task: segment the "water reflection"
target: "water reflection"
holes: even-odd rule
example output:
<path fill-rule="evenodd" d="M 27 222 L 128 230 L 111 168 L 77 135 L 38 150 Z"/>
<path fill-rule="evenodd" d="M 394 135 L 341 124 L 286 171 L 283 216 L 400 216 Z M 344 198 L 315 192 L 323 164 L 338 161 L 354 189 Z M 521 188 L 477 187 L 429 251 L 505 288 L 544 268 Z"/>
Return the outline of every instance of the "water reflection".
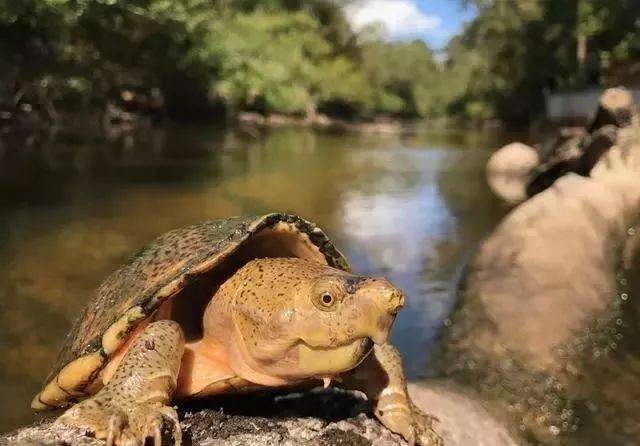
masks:
<path fill-rule="evenodd" d="M 5 137 L 0 174 L 0 329 L 0 391 L 0 431 L 33 420 L 28 407 L 72 321 L 103 277 L 156 235 L 172 228 L 210 218 L 281 210 L 303 215 L 321 225 L 349 257 L 356 272 L 387 275 L 405 290 L 409 308 L 399 316 L 393 336 L 404 355 L 410 376 L 416 379 L 426 374 L 428 347 L 440 320 L 450 307 L 453 283 L 463 255 L 503 213 L 485 187 L 482 172 L 491 147 L 499 144 L 493 136 L 468 133 L 461 140 L 458 134 L 395 137 L 389 136 L 324 134 L 301 129 L 272 131 L 258 136 L 209 128 L 175 126 L 164 130 L 101 141 L 93 137 L 77 137 L 61 132 L 56 139 L 22 144 Z"/>

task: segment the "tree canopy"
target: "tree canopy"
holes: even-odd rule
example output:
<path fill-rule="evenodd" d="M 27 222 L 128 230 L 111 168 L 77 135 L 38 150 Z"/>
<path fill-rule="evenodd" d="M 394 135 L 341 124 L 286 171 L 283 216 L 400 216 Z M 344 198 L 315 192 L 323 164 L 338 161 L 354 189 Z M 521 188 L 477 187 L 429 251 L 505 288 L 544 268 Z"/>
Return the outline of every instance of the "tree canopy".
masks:
<path fill-rule="evenodd" d="M 477 9 L 477 17 L 467 25 L 463 33 L 451 41 L 448 47 L 447 70 L 453 73 L 466 73 L 467 85 L 453 92 L 454 98 L 450 105 L 454 112 L 461 112 L 471 117 L 475 115 L 527 122 L 542 110 L 543 92 L 634 83 L 640 74 L 640 3 L 634 0 L 495 0 L 465 0 L 463 4 L 472 5 Z"/>
<path fill-rule="evenodd" d="M 356 32 L 349 24 L 341 1 L 317 0 L 0 0 L 0 57 L 6 67 L 0 75 L 3 97 L 24 88 L 46 89 L 52 101 L 77 106 L 98 105 L 123 88 L 157 89 L 162 92 L 170 112 L 176 115 L 198 112 L 217 106 L 232 111 L 249 110 L 303 115 L 317 111 L 348 112 L 354 116 L 389 115 L 418 118 L 456 117 L 468 120 L 500 119 L 525 123 L 542 111 L 544 92 L 634 82 L 640 74 L 640 3 L 634 0 L 450 0 L 476 9 L 476 17 L 437 54 L 422 41 L 389 41 L 379 36 L 374 27 Z"/>

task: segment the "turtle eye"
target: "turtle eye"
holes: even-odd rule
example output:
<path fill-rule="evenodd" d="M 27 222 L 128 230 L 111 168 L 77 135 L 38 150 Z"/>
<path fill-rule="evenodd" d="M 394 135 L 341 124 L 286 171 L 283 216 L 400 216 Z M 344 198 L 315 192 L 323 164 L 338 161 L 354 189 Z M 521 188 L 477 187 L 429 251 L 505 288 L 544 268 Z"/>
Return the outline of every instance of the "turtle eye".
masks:
<path fill-rule="evenodd" d="M 317 307 L 321 310 L 326 311 L 332 310 L 334 308 L 337 301 L 336 295 L 333 292 L 325 290 L 318 294 L 316 296 L 313 300 L 316 307 Z"/>
<path fill-rule="evenodd" d="M 329 307 L 329 306 L 333 305 L 335 299 L 334 299 L 333 295 L 329 292 L 324 292 L 321 297 L 321 301 L 322 305 Z"/>

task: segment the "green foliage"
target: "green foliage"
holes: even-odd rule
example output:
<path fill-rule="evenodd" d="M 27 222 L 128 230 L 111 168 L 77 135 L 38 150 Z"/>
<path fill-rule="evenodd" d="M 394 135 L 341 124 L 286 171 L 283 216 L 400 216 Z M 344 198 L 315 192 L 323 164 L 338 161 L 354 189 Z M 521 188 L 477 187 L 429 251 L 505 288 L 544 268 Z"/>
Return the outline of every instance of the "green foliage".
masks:
<path fill-rule="evenodd" d="M 437 58 L 424 42 L 388 42 L 381 38 L 380 30 L 374 25 L 356 33 L 350 28 L 343 9 L 345 2 L 327 0 L 0 0 L 0 56 L 9 68 L 0 73 L 3 97 L 18 89 L 46 89 L 54 102 L 73 98 L 76 103 L 100 105 L 124 88 L 160 89 L 173 113 L 202 110 L 216 103 L 232 111 L 247 109 L 303 115 L 321 109 L 349 109 L 354 116 L 389 115 L 430 118 L 452 116 L 479 121 L 496 118 L 527 122 L 543 109 L 543 91 L 628 82 L 640 76 L 640 3 L 636 0 L 450 0 L 474 6 L 478 15 L 447 46 L 446 53 Z M 578 57 L 584 49 L 585 59 Z"/>
<path fill-rule="evenodd" d="M 216 22 L 210 29 L 200 54 L 204 61 L 210 61 L 217 64 L 219 78 L 212 84 L 212 91 L 234 107 L 253 106 L 259 99 L 265 102 L 268 111 L 278 110 L 288 113 L 304 112 L 312 101 L 311 86 L 321 60 L 328 55 L 330 49 L 328 43 L 317 33 L 317 24 L 310 16 L 301 12 L 293 13 L 256 11 L 248 14 L 231 14 Z"/>
<path fill-rule="evenodd" d="M 427 116 L 432 115 L 434 111 L 429 103 L 429 92 L 435 88 L 439 69 L 436 63 L 432 51 L 421 41 L 388 43 L 376 40 L 363 43 L 362 54 L 362 67 L 366 77 L 374 92 L 374 110 L 383 113 L 401 114 L 417 116 Z"/>
<path fill-rule="evenodd" d="M 377 41 L 361 45 L 347 22 L 342 7 L 332 0 L 299 1 L 295 0 L 180 0 L 6 0 L 0 9 L 1 34 L 10 36 L 7 45 L 0 46 L 0 55 L 16 64 L 15 82 L 22 85 L 31 82 L 39 85 L 44 78 L 58 79 L 57 85 L 79 92 L 99 102 L 125 87 L 162 88 L 169 105 L 179 109 L 186 104 L 221 102 L 231 110 L 248 109 L 299 114 L 313 112 L 324 104 L 342 104 L 363 114 L 378 112 L 409 115 L 425 114 L 424 91 L 434 64 L 431 53 L 423 43 L 389 44 Z"/>
<path fill-rule="evenodd" d="M 319 33 L 320 24 L 305 12 L 269 12 L 258 10 L 250 13 L 231 13 L 214 22 L 210 28 L 203 45 L 199 50 L 199 56 L 203 61 L 217 65 L 219 77 L 212 82 L 212 92 L 234 108 L 252 107 L 262 103 L 266 110 L 290 113 L 304 113 L 320 101 L 341 100 L 366 105 L 368 92 L 366 83 L 354 64 L 344 56 L 334 55 L 331 43 Z"/>
<path fill-rule="evenodd" d="M 469 118 L 493 116 L 512 121 L 526 122 L 542 111 L 544 91 L 583 88 L 587 86 L 605 86 L 632 81 L 640 72 L 640 65 L 637 61 L 640 54 L 640 4 L 635 0 L 610 1 L 606 0 L 467 0 L 462 3 L 472 4 L 478 9 L 477 17 L 467 26 L 462 35 L 451 42 L 448 49 L 448 71 L 467 78 L 466 86 L 462 84 L 450 106 L 450 110 Z M 582 39 L 586 55 L 583 67 L 580 61 L 578 43 Z"/>

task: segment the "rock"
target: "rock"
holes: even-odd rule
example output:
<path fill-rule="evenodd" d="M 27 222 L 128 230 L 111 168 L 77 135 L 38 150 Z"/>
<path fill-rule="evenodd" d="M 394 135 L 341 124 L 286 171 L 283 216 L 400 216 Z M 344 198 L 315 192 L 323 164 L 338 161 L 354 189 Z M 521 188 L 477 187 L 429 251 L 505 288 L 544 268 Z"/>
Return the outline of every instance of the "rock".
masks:
<path fill-rule="evenodd" d="M 576 173 L 583 176 L 589 176 L 592 169 L 607 151 L 616 144 L 618 128 L 612 125 L 607 125 L 600 128 L 591 134 L 586 134 L 579 138 L 573 138 L 568 140 L 560 146 L 543 162 L 535 169 L 535 173 L 526 188 L 527 197 L 531 197 L 545 190 L 561 177 L 569 173 Z"/>
<path fill-rule="evenodd" d="M 237 116 L 237 121 L 241 124 L 264 125 L 266 120 L 264 116 L 258 113 L 252 112 L 240 112 Z"/>
<path fill-rule="evenodd" d="M 622 129 L 617 129 L 616 144 L 599 158 L 591 170 L 590 175 L 593 178 L 605 177 L 622 173 L 640 172 L 640 126 L 633 125 Z"/>
<path fill-rule="evenodd" d="M 569 173 L 547 189 L 514 209 L 480 247 L 470 265 L 457 305 L 442 334 L 434 358 L 437 376 L 478 393 L 483 401 L 493 401 L 492 415 L 511 418 L 510 425 L 531 442 L 553 445 L 565 444 L 571 437 L 577 445 L 588 439 L 595 444 L 631 444 L 640 431 L 635 415 L 640 411 L 640 403 L 633 395 L 640 393 L 640 376 L 623 352 L 627 349 L 634 352 L 639 311 L 624 288 L 636 274 L 622 269 L 625 258 L 635 258 L 623 249 L 632 239 L 640 210 L 640 175 L 636 164 L 628 162 L 640 149 L 637 145 L 623 156 L 612 157 L 621 147 L 612 148 L 602 159 L 607 159 L 611 167 L 599 169 L 592 179 Z"/>
<path fill-rule="evenodd" d="M 334 389 L 326 391 L 317 390 L 302 394 L 294 394 L 272 397 L 229 398 L 218 407 L 211 408 L 208 402 L 179 409 L 185 443 L 195 446 L 274 446 L 278 445 L 329 446 L 335 445 L 356 446 L 407 446 L 402 439 L 388 430 L 366 413 L 368 405 L 357 393 Z M 408 388 L 415 403 L 438 419 L 433 428 L 445 439 L 445 446 L 513 446 L 517 444 L 510 436 L 506 428 L 490 414 L 475 397 L 438 383 L 412 384 Z M 0 437 L 0 444 L 23 445 L 27 446 L 38 445 L 56 446 L 61 445 L 104 446 L 104 442 L 86 436 L 83 431 L 73 428 L 54 426 L 48 421 Z M 273 412 L 269 417 L 265 412 Z"/>
<path fill-rule="evenodd" d="M 576 161 L 572 171 L 583 176 L 589 176 L 593 168 L 604 154 L 617 143 L 618 127 L 611 125 L 605 125 L 584 138 L 582 144 L 584 148 L 582 155 Z"/>
<path fill-rule="evenodd" d="M 180 406 L 179 410 L 185 443 L 195 446 L 237 446 L 246 445 L 265 446 L 286 445 L 323 446 L 334 445 L 357 446 L 406 446 L 406 442 L 386 429 L 377 421 L 365 413 L 368 408 L 366 402 L 357 393 L 333 389 L 328 391 L 313 391 L 302 394 L 293 394 L 277 396 L 247 396 L 224 399 L 217 403 Z M 0 445 L 63 445 L 104 446 L 104 442 L 86 436 L 81 430 L 53 425 L 47 421 L 0 437 Z"/>
<path fill-rule="evenodd" d="M 637 109 L 634 103 L 632 94 L 624 88 L 612 88 L 605 91 L 601 97 L 598 110 L 594 119 L 588 129 L 587 133 L 567 139 L 560 137 L 554 146 L 542 155 L 540 165 L 536 168 L 526 189 L 527 196 L 531 197 L 547 189 L 559 178 L 571 172 L 584 176 L 589 176 L 592 170 L 602 156 L 608 152 L 617 142 L 618 132 L 629 127 L 638 125 Z"/>
<path fill-rule="evenodd" d="M 527 199 L 526 186 L 534 169 L 539 163 L 538 155 L 535 149 L 522 143 L 512 143 L 501 148 L 492 155 L 487 164 L 486 170 L 488 183 L 492 191 L 499 197 L 508 203 L 515 204 Z"/>
<path fill-rule="evenodd" d="M 283 445 L 343 445 L 366 446 L 370 445 L 389 446 L 407 445 L 404 441 L 381 426 L 378 422 L 364 414 L 343 420 L 331 422 L 317 418 L 284 418 L 246 417 L 238 415 L 225 415 L 213 410 L 204 409 L 194 413 L 187 413 L 182 422 L 183 429 L 189 433 L 191 444 L 206 446 L 232 446 L 253 445 L 260 446 Z"/>
<path fill-rule="evenodd" d="M 428 385 L 422 384 L 409 384 L 409 390 L 416 404 L 430 412 L 438 421 L 433 427 L 442 438 L 445 446 L 514 446 L 518 444 L 509 433 L 505 426 L 489 413 L 482 405 L 477 397 L 462 392 L 458 389 L 439 383 L 429 383 Z"/>
<path fill-rule="evenodd" d="M 48 423 L 43 423 L 34 426 L 26 427 L 0 437 L 0 445 L 33 446 L 61 446 L 65 445 L 84 446 L 104 446 L 105 443 L 85 435 L 81 429 L 58 426 L 53 426 Z"/>
<path fill-rule="evenodd" d="M 607 89 L 601 96 L 597 112 L 592 122 L 589 127 L 589 132 L 591 133 L 607 125 L 612 125 L 616 127 L 621 128 L 631 125 L 637 112 L 631 92 L 623 87 Z"/>

